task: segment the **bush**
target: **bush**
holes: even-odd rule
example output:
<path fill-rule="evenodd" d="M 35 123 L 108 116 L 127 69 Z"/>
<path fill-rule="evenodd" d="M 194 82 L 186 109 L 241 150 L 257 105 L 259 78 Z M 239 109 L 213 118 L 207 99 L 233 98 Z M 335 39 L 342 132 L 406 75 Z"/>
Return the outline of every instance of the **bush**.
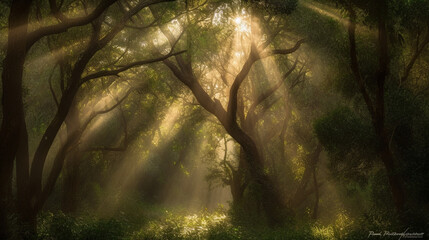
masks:
<path fill-rule="evenodd" d="M 173 214 L 173 213 L 166 211 L 166 215 L 164 219 L 149 222 L 147 226 L 132 235 L 132 239 L 185 239 L 221 239 L 216 237 L 219 235 L 225 236 L 225 235 L 218 230 L 223 227 L 223 229 L 233 227 L 226 224 L 226 217 L 225 213 L 220 212 L 208 213 L 207 211 L 203 211 L 198 214 L 186 215 Z M 233 238 L 222 238 L 225 239 L 235 239 Z"/>
<path fill-rule="evenodd" d="M 58 239 L 71 240 L 78 239 L 78 225 L 76 219 L 66 215 L 61 212 L 55 214 L 48 212 L 42 215 L 39 221 L 40 221 L 38 228 L 38 239 L 50 240 L 50 239 L 54 240 Z"/>
<path fill-rule="evenodd" d="M 255 226 L 251 227 L 247 226 L 233 225 L 230 218 L 222 211 L 218 211 L 213 213 L 208 213 L 206 210 L 198 214 L 188 215 L 179 215 L 168 212 L 164 219 L 150 222 L 149 225 L 134 233 L 130 239 L 145 240 L 183 239 L 190 240 L 197 239 L 220 240 L 233 240 L 237 239 L 256 240 L 271 240 L 292 239 L 299 240 L 304 239 L 308 240 L 315 239 L 332 239 L 332 230 L 327 233 L 320 230 L 318 234 L 314 234 L 313 229 L 309 226 L 302 227 L 298 228 L 290 227 L 275 228 L 275 229 L 264 226 Z"/>
<path fill-rule="evenodd" d="M 65 215 L 61 212 L 55 213 L 48 212 L 41 215 L 39 219 L 38 234 L 38 239 L 49 240 L 115 240 L 124 239 L 126 234 L 126 229 L 123 223 L 118 220 L 112 219 L 96 219 L 92 217 L 81 217 L 77 218 Z"/>
<path fill-rule="evenodd" d="M 108 220 L 102 220 L 91 222 L 88 224 L 82 224 L 82 230 L 80 233 L 80 238 L 78 239 L 85 240 L 119 240 L 124 238 L 126 232 L 124 226 L 119 221 L 114 219 Z"/>

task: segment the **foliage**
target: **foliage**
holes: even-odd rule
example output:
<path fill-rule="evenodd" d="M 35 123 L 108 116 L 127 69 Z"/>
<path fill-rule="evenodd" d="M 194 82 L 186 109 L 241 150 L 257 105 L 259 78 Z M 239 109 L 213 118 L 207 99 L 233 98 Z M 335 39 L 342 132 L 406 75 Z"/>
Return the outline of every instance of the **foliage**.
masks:
<path fill-rule="evenodd" d="M 368 231 L 406 228 L 405 222 L 415 231 L 427 231 L 429 221 L 429 107 L 428 88 L 429 0 L 400 1 L 340 0 L 250 0 L 236 1 L 214 0 L 181 0 L 140 9 L 122 25 L 120 19 L 139 2 L 130 0 L 111 5 L 98 19 L 42 38 L 26 51 L 21 90 L 24 105 L 22 142 L 9 170 L 11 183 L 7 188 L 11 195 L 9 218 L 16 232 L 23 231 L 20 204 L 37 212 L 44 209 L 38 220 L 37 239 L 332 239 L 366 239 Z M 61 1 L 60 12 L 70 17 L 89 12 L 100 0 L 35 1 L 30 12 L 30 30 L 65 23 L 50 10 L 49 4 Z M 272 187 L 289 206 L 301 190 L 305 198 L 295 208 L 276 212 L 289 218 L 281 228 L 268 227 L 263 203 Z M 406 192 L 406 210 L 400 214 L 395 213 L 388 175 L 380 154 L 381 147 L 387 145 L 393 157 L 393 176 L 398 176 Z M 175 212 L 169 203 L 188 206 L 198 200 L 198 207 L 215 204 L 210 191 L 220 186 L 229 197 L 233 191 L 240 200 L 231 203 L 230 211 Z M 377 85 L 379 61 L 377 23 L 380 19 L 386 20 L 389 64 L 384 83 Z M 28 172 L 35 172 L 33 157 L 37 146 L 44 146 L 39 182 L 44 184 L 36 192 L 21 186 Z M 356 14 L 356 58 L 362 82 L 355 82 L 351 66 L 350 35 L 347 29 L 353 10 Z M 0 60 L 6 56 L 9 6 L 13 1 L 0 1 Z M 129 64 L 167 54 L 174 47 L 164 30 L 168 30 L 175 43 L 173 52 L 184 50 L 180 56 L 172 56 L 158 63 L 125 67 Z M 237 117 L 228 115 L 229 95 L 238 76 L 243 76 L 237 99 Z M 253 109 L 254 117 L 250 112 L 252 104 L 284 74 L 292 68 L 291 75 L 282 79 L 280 87 Z M 298 38 L 306 40 L 293 55 L 265 57 L 273 49 L 291 48 Z M 74 210 L 67 214 L 57 211 L 62 208 L 71 187 L 76 187 Z M 103 75 L 114 69 L 127 70 L 89 81 L 69 92 L 70 85 L 96 73 Z M 93 110 L 105 108 L 116 102 L 118 107 L 89 120 L 87 127 L 79 126 Z M 270 178 L 272 186 L 262 186 L 253 174 L 259 171 Z M 262 158 L 256 162 L 244 152 L 255 145 Z M 121 30 L 104 45 L 90 43 L 102 39 L 115 29 Z M 372 117 L 361 94 L 366 91 L 368 102 L 373 102 L 377 113 Z M 378 117 L 387 141 L 380 141 L 379 131 L 373 131 Z M 73 185 L 66 185 L 68 173 L 73 171 L 70 163 L 76 163 Z M 264 57 L 249 65 L 253 51 L 260 51 Z M 77 109 L 76 119 L 71 119 L 71 108 L 63 108 L 65 101 Z M 313 151 L 322 145 L 322 153 L 312 162 Z M 132 91 L 121 104 L 118 99 L 128 88 Z M 79 64 L 86 54 L 91 56 L 87 63 Z M 245 149 L 237 143 L 252 143 Z M 313 211 L 318 214 L 316 220 L 309 217 Z M 51 124 L 58 126 L 56 131 L 49 131 Z M 403 74 L 409 65 L 408 80 Z M 202 106 L 201 98 L 210 103 Z M 80 136 L 70 143 L 75 133 Z M 5 149 L 13 149 L 8 141 Z M 71 79 L 73 71 L 79 78 Z M 153 202 L 164 206 L 155 208 Z M 33 180 L 24 185 L 33 186 Z M 216 196 L 226 202 L 225 196 Z M 234 124 L 227 122 L 236 117 Z"/>
<path fill-rule="evenodd" d="M 91 239 L 98 240 L 115 240 L 124 239 L 126 231 L 125 223 L 114 219 L 96 219 L 93 217 L 73 217 L 63 214 L 62 212 L 56 213 L 47 212 L 41 216 L 38 232 L 38 239 L 54 240 L 59 239 L 68 240 L 66 239 L 87 240 Z"/>
<path fill-rule="evenodd" d="M 261 8 L 270 12 L 278 14 L 290 14 L 296 9 L 298 2 L 297 0 L 246 0 L 248 1 L 255 4 L 257 8 Z"/>
<path fill-rule="evenodd" d="M 373 133 L 371 125 L 360 117 L 348 107 L 338 107 L 338 108 L 326 114 L 317 120 L 314 124 L 315 132 L 319 140 L 325 148 L 330 156 L 330 165 L 335 177 L 343 179 L 355 179 L 365 183 L 366 176 L 366 169 L 373 165 L 372 161 L 375 155 L 376 148 L 375 137 Z"/>
<path fill-rule="evenodd" d="M 182 215 L 178 215 L 168 211 L 166 211 L 165 218 L 157 221 L 153 221 L 149 222 L 148 226 L 133 235 L 133 238 L 138 239 L 205 239 L 203 238 L 211 239 L 215 239 L 214 236 L 228 235 L 229 237 L 233 237 L 235 233 L 239 234 L 239 232 L 232 228 L 233 227 L 225 222 L 226 215 L 220 212 L 216 212 L 211 214 L 205 211 L 198 213 L 200 214 Z"/>
<path fill-rule="evenodd" d="M 41 215 L 38 235 L 38 239 L 48 240 L 65 239 L 73 239 L 80 240 L 91 239 L 98 240 L 96 239 L 116 240 L 120 239 L 141 240 L 156 240 L 185 239 L 229 240 L 242 239 L 251 240 L 294 239 L 299 240 L 304 239 L 309 240 L 314 239 L 327 240 L 332 238 L 336 229 L 340 229 L 341 224 L 330 226 L 321 226 L 317 225 L 311 226 L 289 227 L 277 228 L 273 229 L 263 225 L 250 227 L 249 226 L 233 225 L 225 211 L 221 209 L 210 213 L 206 210 L 196 213 L 187 215 L 183 212 L 178 212 L 164 211 L 163 215 L 157 220 L 153 220 L 144 225 L 140 230 L 134 230 L 125 226 L 130 223 L 121 218 L 101 219 L 87 216 L 77 217 L 68 216 L 60 212 L 56 213 L 46 212 Z M 345 229 L 339 230 L 344 233 Z"/>
<path fill-rule="evenodd" d="M 298 240 L 305 239 L 329 239 L 332 234 L 329 228 L 313 227 L 309 226 L 299 227 L 286 227 L 273 229 L 263 225 L 250 227 L 249 226 L 235 225 L 231 224 L 229 217 L 222 211 L 218 211 L 211 213 L 205 211 L 187 216 L 174 214 L 168 211 L 165 218 L 159 221 L 154 221 L 149 223 L 148 227 L 144 228 L 138 232 L 134 233 L 131 238 L 134 239 L 151 239 L 155 240 L 162 239 L 197 239 L 220 240 L 225 240 L 242 239 L 251 240 L 294 239 Z"/>
<path fill-rule="evenodd" d="M 157 216 L 151 214 L 152 220 L 142 225 L 137 229 L 128 227 L 135 224 L 136 219 L 131 220 L 120 216 L 107 219 L 87 215 L 77 216 L 72 216 L 59 212 L 43 212 L 39 217 L 38 236 L 30 239 L 51 240 L 84 240 L 88 239 L 125 240 L 170 240 L 175 239 L 192 240 L 196 239 L 219 240 L 236 240 L 240 239 L 253 240 L 285 240 L 290 239 L 303 240 L 360 239 L 368 229 L 377 229 L 391 225 L 382 225 L 374 219 L 370 219 L 376 215 L 366 218 L 367 224 L 355 225 L 345 213 L 339 214 L 334 224 L 325 226 L 317 223 L 313 224 L 304 224 L 272 228 L 265 225 L 241 225 L 233 224 L 229 216 L 224 209 L 220 208 L 212 213 L 206 210 L 190 214 L 185 211 L 153 209 Z M 147 209 L 155 207 L 147 205 Z"/>

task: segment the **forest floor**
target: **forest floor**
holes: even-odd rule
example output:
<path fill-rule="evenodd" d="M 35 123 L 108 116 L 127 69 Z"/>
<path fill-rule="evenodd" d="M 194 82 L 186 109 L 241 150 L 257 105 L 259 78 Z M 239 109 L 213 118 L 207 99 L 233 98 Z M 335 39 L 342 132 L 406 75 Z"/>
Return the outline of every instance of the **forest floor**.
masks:
<path fill-rule="evenodd" d="M 60 239 L 64 240 L 73 239 L 109 240 L 130 239 L 142 240 L 175 239 L 217 239 L 221 240 L 238 239 L 258 240 L 291 239 L 319 239 L 323 240 L 334 239 L 362 239 L 368 236 L 363 236 L 348 235 L 347 230 L 336 224 L 324 227 L 320 224 L 296 223 L 282 227 L 272 228 L 256 223 L 239 223 L 232 219 L 226 209 L 220 208 L 213 211 L 203 210 L 196 212 L 190 212 L 185 210 L 169 209 L 154 206 L 145 209 L 144 215 L 140 211 L 128 212 L 120 211 L 115 216 L 105 217 L 96 217 L 89 213 L 78 216 L 67 215 L 60 212 L 45 212 L 39 216 L 38 239 Z"/>

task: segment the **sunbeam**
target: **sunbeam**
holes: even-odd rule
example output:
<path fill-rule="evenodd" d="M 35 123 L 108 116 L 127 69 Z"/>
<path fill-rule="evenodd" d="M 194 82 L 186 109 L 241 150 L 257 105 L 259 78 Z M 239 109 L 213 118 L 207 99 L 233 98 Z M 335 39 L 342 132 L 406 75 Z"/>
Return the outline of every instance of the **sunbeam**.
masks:
<path fill-rule="evenodd" d="M 417 239 L 425 239 L 429 220 L 428 192 L 429 92 L 428 68 L 429 64 L 429 0 L 397 1 L 271 0 L 188 0 L 182 1 L 160 0 L 65 0 L 34 1 L 0 1 L 0 87 L 2 100 L 0 107 L 0 239 L 184 239 L 365 239 L 383 235 Z"/>

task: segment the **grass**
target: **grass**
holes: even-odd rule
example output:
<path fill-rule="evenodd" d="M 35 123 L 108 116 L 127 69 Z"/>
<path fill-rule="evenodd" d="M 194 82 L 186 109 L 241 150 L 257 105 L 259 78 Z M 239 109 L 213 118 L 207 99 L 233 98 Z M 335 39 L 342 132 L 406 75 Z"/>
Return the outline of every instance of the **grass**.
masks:
<path fill-rule="evenodd" d="M 38 235 L 35 239 L 52 240 L 60 239 L 65 240 L 96 240 L 100 239 L 107 240 L 183 240 L 195 240 L 199 239 L 218 240 L 233 240 L 237 239 L 254 240 L 281 240 L 285 239 L 304 240 L 326 240 L 337 239 L 342 240 L 367 239 L 369 230 L 391 229 L 386 225 L 374 222 L 371 218 L 350 219 L 345 212 L 338 215 L 330 225 L 324 225 L 317 223 L 299 222 L 283 227 L 271 228 L 258 223 L 257 219 L 243 223 L 232 220 L 228 212 L 223 207 L 213 211 L 203 210 L 199 212 L 189 212 L 184 210 L 170 209 L 147 205 L 134 208 L 127 205 L 116 214 L 108 217 L 95 217 L 93 212 L 78 216 L 71 216 L 58 212 L 45 212 L 39 216 Z M 249 222 L 254 224 L 249 226 Z"/>
<path fill-rule="evenodd" d="M 141 240 L 168 240 L 172 239 L 185 240 L 195 240 L 199 239 L 218 240 L 233 240 L 237 239 L 256 240 L 309 239 L 322 239 L 320 240 L 336 239 L 335 234 L 335 228 L 331 226 L 327 227 L 312 225 L 296 226 L 277 228 L 271 228 L 264 226 L 242 226 L 232 224 L 228 215 L 223 209 L 212 212 L 206 210 L 191 214 L 187 214 L 184 212 L 176 211 L 176 212 L 164 210 L 163 214 L 158 214 L 158 218 L 146 221 L 139 227 L 132 223 L 125 217 L 116 217 L 108 219 L 98 218 L 87 216 L 74 217 L 68 216 L 60 212 L 54 213 L 46 212 L 40 216 L 38 232 L 38 239 L 43 239 L 50 240 L 59 239 L 96 240 L 100 239 L 107 240 L 126 240 L 130 239 Z"/>

